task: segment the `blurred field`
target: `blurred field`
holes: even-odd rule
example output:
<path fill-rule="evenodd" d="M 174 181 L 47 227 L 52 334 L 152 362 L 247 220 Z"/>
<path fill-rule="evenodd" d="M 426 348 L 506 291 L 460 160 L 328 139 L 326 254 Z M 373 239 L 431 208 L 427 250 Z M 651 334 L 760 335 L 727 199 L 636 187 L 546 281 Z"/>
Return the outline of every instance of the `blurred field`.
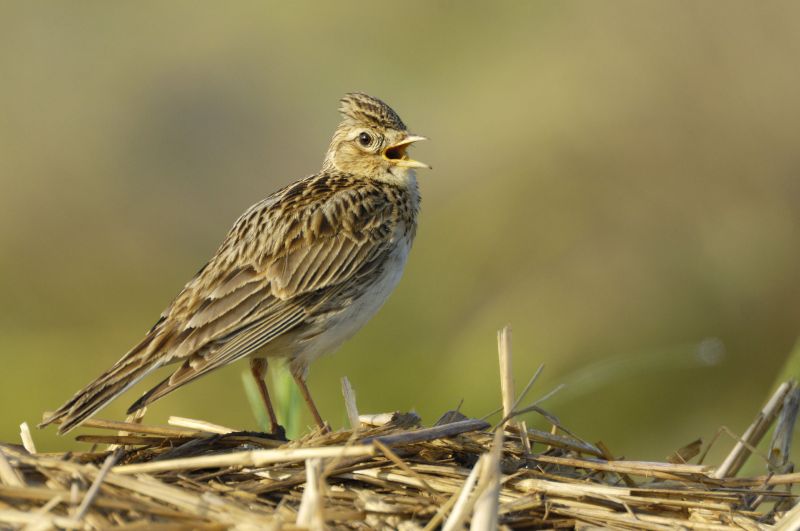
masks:
<path fill-rule="evenodd" d="M 419 175 L 424 199 L 420 230 L 404 280 L 381 314 L 340 352 L 314 365 L 310 383 L 324 414 L 337 426 L 345 419 L 338 378 L 349 376 L 363 412 L 415 408 L 427 422 L 465 397 L 464 411 L 477 417 L 499 406 L 494 330 L 513 323 L 518 386 L 543 362 L 547 369 L 533 393 L 542 394 L 561 382 L 569 384 L 547 406 L 583 438 L 604 440 L 616 454 L 656 459 L 699 436 L 710 437 L 720 423 L 741 432 L 754 414 L 797 336 L 800 319 L 800 98 L 798 4 L 789 2 L 494 2 L 492 6 L 449 2 L 291 4 L 256 2 L 219 6 L 209 3 L 8 2 L 0 6 L 0 322 L 0 440 L 16 439 L 19 421 L 35 422 L 119 357 L 146 331 L 179 288 L 209 257 L 240 212 L 278 187 L 317 170 L 337 119 L 337 100 L 346 91 L 361 90 L 387 100 L 413 130 L 433 139 L 414 152 L 435 168 Z M 149 414 L 155 422 L 173 413 L 240 427 L 255 427 L 239 377 L 245 364 L 213 374 L 157 403 Z M 123 411 L 147 386 L 142 384 L 101 414 L 122 419 Z M 50 431 L 33 433 L 41 448 L 65 447 Z"/>

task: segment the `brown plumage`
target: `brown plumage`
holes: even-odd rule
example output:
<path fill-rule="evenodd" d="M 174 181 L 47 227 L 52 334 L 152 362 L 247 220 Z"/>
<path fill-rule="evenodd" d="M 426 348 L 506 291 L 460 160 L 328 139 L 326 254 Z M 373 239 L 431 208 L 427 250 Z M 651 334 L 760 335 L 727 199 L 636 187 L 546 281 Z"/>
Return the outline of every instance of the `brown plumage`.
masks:
<path fill-rule="evenodd" d="M 420 137 L 410 135 L 396 113 L 382 101 L 363 94 L 347 94 L 341 101 L 342 121 L 335 132 L 320 172 L 287 186 L 251 207 L 238 219 L 211 260 L 184 287 L 143 340 L 106 371 L 43 421 L 42 426 L 60 420 L 59 434 L 70 431 L 152 371 L 164 365 L 179 364 L 172 374 L 133 404 L 128 412 L 135 411 L 198 377 L 241 358 L 249 357 L 270 415 L 273 430 L 278 430 L 263 378 L 267 357 L 286 357 L 318 424 L 322 422 L 304 384 L 308 366 L 317 356 L 330 352 L 357 331 L 379 308 L 400 277 L 416 228 L 419 198 L 414 169 L 428 166 L 408 158 L 405 149 Z"/>

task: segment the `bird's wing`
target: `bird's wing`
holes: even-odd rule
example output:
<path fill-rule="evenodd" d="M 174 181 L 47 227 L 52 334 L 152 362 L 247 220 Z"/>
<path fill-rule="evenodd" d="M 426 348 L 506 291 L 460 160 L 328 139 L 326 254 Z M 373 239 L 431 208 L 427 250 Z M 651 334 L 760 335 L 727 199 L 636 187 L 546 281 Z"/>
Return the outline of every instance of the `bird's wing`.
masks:
<path fill-rule="evenodd" d="M 143 406 L 203 374 L 245 356 L 301 323 L 314 308 L 331 301 L 342 287 L 381 266 L 380 257 L 390 249 L 396 216 L 390 200 L 379 186 L 344 175 L 319 174 L 295 183 L 250 208 L 239 218 L 214 256 L 188 283 L 141 342 L 98 378 L 79 391 L 40 425 L 61 421 L 59 433 L 66 433 L 88 418 L 142 378 L 164 364 L 184 362 L 171 376 L 140 399 L 133 409 Z"/>
<path fill-rule="evenodd" d="M 257 324 L 271 323 L 263 332 L 268 335 L 280 328 L 299 310 L 308 311 L 309 295 L 316 301 L 326 298 L 326 292 L 357 275 L 367 274 L 382 264 L 378 259 L 391 249 L 395 218 L 391 202 L 379 187 L 356 181 L 338 188 L 320 187 L 314 179 L 300 182 L 282 191 L 280 196 L 265 206 L 255 205 L 238 220 L 214 257 L 186 287 L 165 312 L 161 327 L 175 329 L 180 340 L 172 343 L 166 355 L 172 360 L 178 360 L 192 355 L 211 342 L 224 340 L 229 343 L 239 331 L 253 330 Z"/>
<path fill-rule="evenodd" d="M 337 190 L 315 187 L 312 182 L 300 190 L 286 189 L 282 197 L 268 207 L 246 212 L 236 223 L 215 257 L 187 286 L 166 312 L 161 326 L 179 328 L 176 341 L 165 354 L 170 362 L 183 361 L 182 366 L 130 407 L 131 412 L 202 375 L 254 352 L 280 335 L 302 323 L 313 309 L 331 301 L 342 287 L 357 277 L 368 276 L 383 264 L 381 257 L 390 250 L 395 221 L 391 202 L 379 188 L 368 186 L 352 186 Z"/>

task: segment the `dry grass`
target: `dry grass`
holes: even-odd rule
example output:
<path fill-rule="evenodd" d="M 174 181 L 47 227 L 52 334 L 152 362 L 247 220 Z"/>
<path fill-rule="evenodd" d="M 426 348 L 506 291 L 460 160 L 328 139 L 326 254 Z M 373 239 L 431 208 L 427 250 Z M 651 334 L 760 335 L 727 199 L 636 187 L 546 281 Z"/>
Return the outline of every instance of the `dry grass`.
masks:
<path fill-rule="evenodd" d="M 691 463 L 702 446 L 697 443 L 677 453 L 671 463 L 615 460 L 601 443 L 593 444 L 576 438 L 536 405 L 517 409 L 523 397 L 514 396 L 510 382 L 510 334 L 500 337 L 505 412 L 501 427 L 493 431 L 488 423 L 449 412 L 432 427 L 422 429 L 415 414 L 358 417 L 353 389 L 343 382 L 352 429 L 329 433 L 314 432 L 292 442 L 275 441 L 265 434 L 244 432 L 189 419 L 174 419 L 169 427 L 148 426 L 135 422 L 89 421 L 86 425 L 100 431 L 79 438 L 95 445 L 90 451 L 61 454 L 37 453 L 26 426 L 22 426 L 24 445 L 0 444 L 0 528 L 29 529 L 324 529 L 464 529 L 522 528 L 704 529 L 797 529 L 800 517 L 791 489 L 800 476 L 791 472 L 785 442 L 795 421 L 788 405 L 797 401 L 797 384 L 783 384 L 769 401 L 720 467 Z M 770 457 L 771 475 L 745 478 L 734 476 L 780 412 Z M 524 430 L 522 422 L 509 422 L 519 411 L 536 409 L 554 421 L 553 431 Z M 97 444 L 113 445 L 99 451 Z"/>

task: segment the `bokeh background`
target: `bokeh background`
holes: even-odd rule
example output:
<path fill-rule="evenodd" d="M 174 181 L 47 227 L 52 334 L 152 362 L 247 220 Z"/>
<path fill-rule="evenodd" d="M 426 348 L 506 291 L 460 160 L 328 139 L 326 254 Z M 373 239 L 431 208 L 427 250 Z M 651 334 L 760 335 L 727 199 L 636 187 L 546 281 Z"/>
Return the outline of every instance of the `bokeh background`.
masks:
<path fill-rule="evenodd" d="M 419 233 L 404 279 L 381 313 L 351 343 L 313 366 L 310 384 L 323 413 L 337 427 L 345 422 L 339 377 L 349 376 L 363 412 L 416 409 L 428 424 L 464 398 L 463 412 L 480 417 L 500 404 L 495 332 L 502 324 L 513 324 L 516 385 L 520 389 L 541 363 L 546 367 L 530 399 L 564 382 L 566 387 L 544 405 L 575 433 L 629 457 L 658 459 L 700 435 L 708 440 L 722 424 L 741 433 L 760 407 L 797 336 L 800 319 L 800 30 L 800 5 L 793 2 L 437 2 L 219 3 L 3 2 L 0 17 L 0 440 L 16 440 L 20 421 L 34 423 L 121 356 L 149 327 L 187 279 L 208 259 L 242 210 L 279 187 L 318 169 L 337 119 L 337 101 L 345 91 L 365 91 L 389 102 L 413 130 L 432 138 L 414 153 L 435 168 L 419 175 L 424 201 Z M 153 423 L 179 414 L 252 430 L 256 425 L 242 389 L 243 363 L 212 374 L 159 402 L 147 414 Z M 102 412 L 104 417 L 124 418 L 124 410 L 160 373 Z M 47 430 L 33 433 L 41 448 L 59 450 L 74 444 Z"/>

